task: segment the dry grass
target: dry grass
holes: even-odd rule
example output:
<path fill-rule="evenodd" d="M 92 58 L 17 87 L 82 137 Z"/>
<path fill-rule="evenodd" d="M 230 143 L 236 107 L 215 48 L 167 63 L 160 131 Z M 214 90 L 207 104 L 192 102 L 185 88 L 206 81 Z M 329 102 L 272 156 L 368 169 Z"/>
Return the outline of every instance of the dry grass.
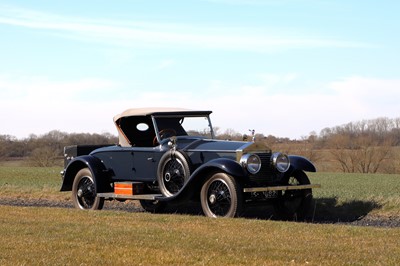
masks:
<path fill-rule="evenodd" d="M 303 265 L 341 265 L 345 264 L 368 265 L 394 265 L 400 263 L 400 228 L 380 228 L 281 222 L 253 219 L 211 219 L 200 216 L 176 215 L 159 215 L 114 211 L 85 212 L 71 209 L 0 206 L 0 265 L 190 265 L 284 265 L 288 264 Z M 310 176 L 313 183 L 321 183 L 323 188 L 314 190 L 317 207 L 317 215 L 339 220 L 372 213 L 379 215 L 400 215 L 399 175 L 368 175 L 317 173 Z M 59 168 L 0 167 L 0 197 L 12 197 L 33 199 L 68 200 L 70 193 L 59 193 L 60 182 Z"/>
<path fill-rule="evenodd" d="M 132 213 L 109 211 L 84 212 L 71 209 L 10 207 L 0 206 L 1 215 L 0 222 L 0 264 L 5 265 L 190 265 L 281 265 L 289 264 L 312 265 L 340 265 L 347 264 L 370 265 L 393 265 L 400 262 L 400 229 L 391 229 L 279 222 L 249 219 L 213 219 L 195 216 L 175 215 L 155 215 L 144 213 Z"/>

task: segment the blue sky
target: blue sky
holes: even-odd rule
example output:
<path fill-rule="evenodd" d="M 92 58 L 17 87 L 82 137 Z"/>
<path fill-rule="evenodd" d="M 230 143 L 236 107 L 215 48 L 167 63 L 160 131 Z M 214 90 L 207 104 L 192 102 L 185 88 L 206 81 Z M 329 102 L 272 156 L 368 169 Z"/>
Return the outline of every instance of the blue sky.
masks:
<path fill-rule="evenodd" d="M 22 139 L 32 133 L 39 135 L 55 129 L 67 132 L 110 133 L 117 134 L 111 118 L 126 109 L 136 107 L 177 107 L 212 110 L 213 124 L 222 130 L 231 129 L 246 134 L 250 128 L 264 134 L 298 139 L 320 130 L 354 121 L 383 117 L 400 118 L 400 34 L 399 1 L 312 0 L 196 0 L 98 1 L 0 1 L 0 134 L 9 134 Z"/>

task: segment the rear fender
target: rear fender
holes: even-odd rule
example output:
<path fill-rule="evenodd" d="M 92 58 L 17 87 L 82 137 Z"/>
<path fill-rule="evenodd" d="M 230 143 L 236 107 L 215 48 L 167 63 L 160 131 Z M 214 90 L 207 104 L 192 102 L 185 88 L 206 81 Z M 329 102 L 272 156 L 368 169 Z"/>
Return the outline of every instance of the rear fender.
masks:
<path fill-rule="evenodd" d="M 110 179 L 110 175 L 101 160 L 93 156 L 89 155 L 83 155 L 85 156 L 80 156 L 73 159 L 68 165 L 64 172 L 63 177 L 63 182 L 60 191 L 71 191 L 74 179 L 76 175 L 80 170 L 84 168 L 88 168 L 91 172 L 94 180 L 93 180 L 96 187 L 96 192 L 107 192 L 111 191 L 110 182 L 108 182 Z"/>
<path fill-rule="evenodd" d="M 290 171 L 300 170 L 310 172 L 316 172 L 316 169 L 312 162 L 310 161 L 306 158 L 301 156 L 293 155 L 289 155 L 290 165 Z"/>

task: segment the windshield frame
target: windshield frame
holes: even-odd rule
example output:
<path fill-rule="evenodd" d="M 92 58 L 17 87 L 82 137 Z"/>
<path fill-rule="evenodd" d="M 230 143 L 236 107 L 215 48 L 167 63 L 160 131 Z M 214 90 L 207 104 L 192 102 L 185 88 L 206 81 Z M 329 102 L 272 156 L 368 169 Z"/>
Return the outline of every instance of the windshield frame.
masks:
<path fill-rule="evenodd" d="M 162 118 L 176 118 L 180 120 L 180 119 L 191 118 L 205 118 L 207 121 L 206 129 L 210 130 L 209 131 L 209 136 L 205 137 L 208 138 L 215 139 L 215 136 L 211 120 L 209 114 L 173 114 L 163 115 L 153 114 L 155 115 L 151 115 L 151 119 L 152 119 L 157 139 L 159 143 L 161 142 L 161 138 L 159 134 L 160 130 L 162 130 L 159 126 L 159 122 L 158 124 L 157 119 Z M 187 135 L 185 136 L 195 137 L 199 136 L 197 137 L 205 138 L 204 136 L 200 135 Z M 187 129 L 184 128 L 185 133 Z M 181 135 L 176 135 L 179 136 L 183 136 Z"/>

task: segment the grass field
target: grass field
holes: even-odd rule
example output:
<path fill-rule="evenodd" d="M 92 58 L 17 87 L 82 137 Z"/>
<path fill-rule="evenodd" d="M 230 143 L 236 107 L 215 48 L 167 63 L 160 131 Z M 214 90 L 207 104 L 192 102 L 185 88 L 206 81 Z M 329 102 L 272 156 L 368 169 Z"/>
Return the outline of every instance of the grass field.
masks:
<path fill-rule="evenodd" d="M 393 216 L 400 217 L 400 175 L 380 174 L 355 174 L 333 173 L 308 173 L 310 177 L 311 183 L 318 183 L 322 185 L 322 189 L 314 189 L 313 192 L 316 203 L 316 216 L 321 217 L 326 216 L 327 218 L 341 220 L 351 220 L 368 214 L 379 216 Z"/>
<path fill-rule="evenodd" d="M 7 265 L 284 265 L 288 264 L 309 265 L 341 265 L 345 264 L 370 265 L 394 265 L 400 262 L 400 229 L 293 223 L 289 222 L 280 222 L 252 219 L 212 219 L 203 217 L 183 215 L 154 215 L 146 213 L 133 213 L 110 211 L 83 212 L 72 209 L 19 207 L 0 206 L 0 265 Z"/>
<path fill-rule="evenodd" d="M 10 167 L 0 166 L 0 196 L 5 197 L 21 197 L 29 199 L 37 199 L 41 198 L 52 199 L 59 199 L 59 200 L 68 198 L 68 194 L 58 192 L 61 186 L 61 179 L 60 174 L 61 168 L 54 167 L 52 168 L 28 167 Z"/>
<path fill-rule="evenodd" d="M 342 225 L 282 222 L 259 219 L 212 219 L 200 216 L 169 214 L 158 215 L 109 210 L 84 212 L 73 209 L 0 206 L 0 265 L 189 265 L 281 265 L 285 264 L 308 265 L 377 265 L 395 265 L 400 263 L 400 228 L 383 228 Z M 316 208 L 315 217 L 325 217 L 329 220 L 351 220 L 364 215 L 370 215 L 400 217 L 400 175 L 372 175 L 316 173 L 310 176 L 313 183 L 320 183 L 323 188 L 314 190 Z M 4 167 L 0 168 L 0 198 L 14 198 L 43 199 L 69 201 L 70 193 L 59 193 L 61 180 L 58 168 Z"/>
<path fill-rule="evenodd" d="M 400 216 L 400 175 L 376 174 L 354 174 L 332 173 L 308 173 L 311 182 L 321 184 L 322 188 L 313 190 L 316 207 L 315 215 L 318 217 L 334 218 L 336 216 L 340 220 L 347 220 L 356 218 L 370 213 L 378 215 L 389 215 Z M 0 197 L 21 197 L 31 199 L 69 200 L 71 194 L 58 192 L 62 182 L 59 172 L 63 169 L 56 167 L 48 168 L 22 167 L 14 167 L 0 166 Z"/>

